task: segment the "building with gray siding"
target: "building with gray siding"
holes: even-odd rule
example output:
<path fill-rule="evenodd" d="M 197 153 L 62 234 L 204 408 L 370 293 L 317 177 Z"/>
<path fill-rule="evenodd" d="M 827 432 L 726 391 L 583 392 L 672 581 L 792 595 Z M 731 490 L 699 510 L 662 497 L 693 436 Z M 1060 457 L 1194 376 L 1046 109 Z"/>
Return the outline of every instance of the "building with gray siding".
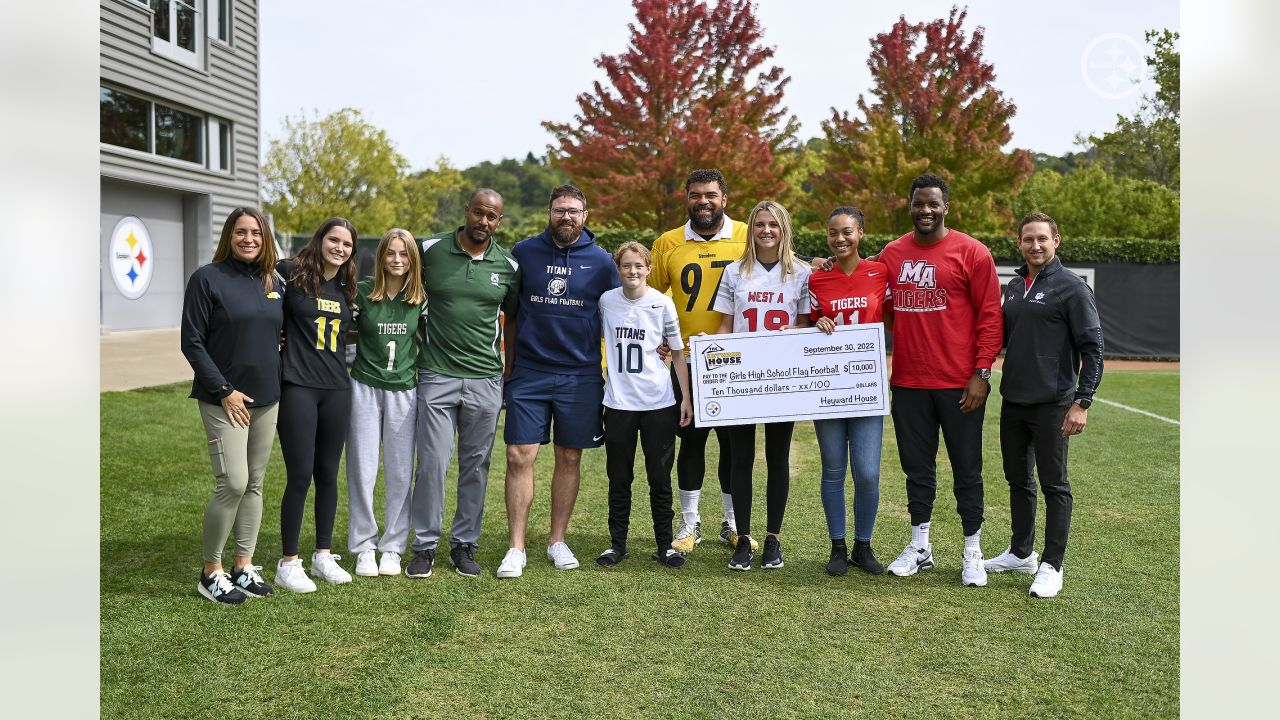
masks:
<path fill-rule="evenodd" d="M 186 280 L 197 267 L 210 261 L 225 217 L 235 206 L 259 206 L 259 69 L 257 0 L 100 0 L 101 326 L 106 330 L 177 327 Z"/>

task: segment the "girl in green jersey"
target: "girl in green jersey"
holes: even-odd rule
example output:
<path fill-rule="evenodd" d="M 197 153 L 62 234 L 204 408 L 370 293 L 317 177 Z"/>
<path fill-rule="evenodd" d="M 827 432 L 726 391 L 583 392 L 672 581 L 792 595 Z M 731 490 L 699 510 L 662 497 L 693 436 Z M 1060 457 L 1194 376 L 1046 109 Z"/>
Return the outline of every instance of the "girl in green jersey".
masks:
<path fill-rule="evenodd" d="M 400 562 L 407 540 L 413 469 L 416 410 L 416 360 L 419 347 L 417 333 L 425 304 L 420 259 L 412 234 L 396 227 L 383 236 L 376 252 L 374 278 L 358 282 L 355 306 L 356 356 L 351 371 L 352 406 L 347 443 L 346 467 L 349 499 L 349 550 L 357 556 L 356 571 L 357 576 L 398 575 L 401 571 Z M 382 450 L 386 499 L 383 531 L 380 537 L 373 507 L 373 492 L 377 476 L 380 441 Z M 380 562 L 375 562 L 375 551 L 381 552 Z"/>

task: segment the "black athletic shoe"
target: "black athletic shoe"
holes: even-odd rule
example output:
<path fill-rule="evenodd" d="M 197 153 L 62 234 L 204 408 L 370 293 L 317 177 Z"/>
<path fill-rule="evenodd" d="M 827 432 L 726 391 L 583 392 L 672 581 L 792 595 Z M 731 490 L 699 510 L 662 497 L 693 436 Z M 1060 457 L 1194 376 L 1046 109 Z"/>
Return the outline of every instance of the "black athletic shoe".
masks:
<path fill-rule="evenodd" d="M 414 552 L 414 556 L 412 560 L 405 569 L 405 576 L 412 578 L 426 578 L 431 576 L 436 552 L 435 548 L 431 548 Z"/>
<path fill-rule="evenodd" d="M 746 571 L 750 571 L 754 553 L 751 547 L 751 540 L 749 536 L 745 535 L 739 535 L 737 541 L 734 553 L 728 565 L 730 570 Z"/>
<path fill-rule="evenodd" d="M 273 589 L 265 581 L 259 573 L 261 566 L 246 565 L 242 567 L 234 568 L 230 577 L 233 584 L 245 594 L 256 597 L 265 597 L 273 595 Z"/>
<path fill-rule="evenodd" d="M 782 568 L 784 564 L 780 546 L 780 542 L 776 536 L 767 536 L 763 547 L 762 556 L 762 567 L 765 569 L 775 569 Z"/>
<path fill-rule="evenodd" d="M 848 567 L 848 550 L 844 539 L 831 541 L 831 550 L 829 562 L 826 566 L 826 574 L 837 577 L 846 575 Z"/>
<path fill-rule="evenodd" d="M 881 575 L 884 571 L 884 567 L 881 563 L 875 556 L 869 541 L 861 541 L 855 540 L 854 547 L 849 559 L 850 564 L 872 575 Z"/>
<path fill-rule="evenodd" d="M 467 577 L 478 577 L 481 570 L 474 558 L 475 545 L 467 543 L 462 543 L 451 547 L 450 560 L 458 574 Z"/>
<path fill-rule="evenodd" d="M 656 550 L 651 554 L 651 558 L 668 567 L 675 568 L 680 568 L 684 566 L 686 561 L 685 555 L 669 547 L 662 550 Z"/>
<path fill-rule="evenodd" d="M 204 597 L 216 603 L 227 605 L 236 605 L 246 602 L 247 596 L 232 584 L 230 577 L 225 571 L 219 570 L 207 576 L 201 571 L 198 586 L 198 592 Z"/>
<path fill-rule="evenodd" d="M 596 563 L 603 567 L 608 567 L 616 565 L 626 559 L 629 555 L 625 548 L 610 547 L 602 552 L 596 559 Z"/>

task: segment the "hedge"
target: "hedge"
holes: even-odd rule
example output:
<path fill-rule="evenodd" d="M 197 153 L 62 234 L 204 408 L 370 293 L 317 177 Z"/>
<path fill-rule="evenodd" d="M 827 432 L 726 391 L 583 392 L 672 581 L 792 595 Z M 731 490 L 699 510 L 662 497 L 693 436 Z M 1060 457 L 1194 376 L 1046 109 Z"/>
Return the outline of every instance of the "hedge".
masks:
<path fill-rule="evenodd" d="M 1109 238 L 1103 237 L 1081 238 L 1070 237 L 1064 239 L 1056 254 L 1065 262 L 1175 264 L 1180 261 L 1180 243 L 1164 240 L 1133 238 Z M 659 233 L 649 230 L 607 227 L 596 230 L 598 245 L 611 252 L 626 241 L 635 240 L 650 248 Z M 988 247 L 997 261 L 1022 262 L 1022 257 L 1012 236 L 978 234 L 973 236 Z M 824 232 L 813 230 L 801 230 L 796 234 L 794 246 L 797 253 L 814 256 L 824 256 L 829 253 Z M 864 257 L 876 253 L 897 235 L 867 234 L 861 239 L 858 253 Z M 304 245 L 310 236 L 294 235 L 279 238 L 282 248 L 295 251 Z M 357 242 L 358 248 L 372 252 L 376 248 L 379 237 L 360 237 Z M 510 247 L 519 239 L 501 228 L 495 236 L 504 247 Z"/>

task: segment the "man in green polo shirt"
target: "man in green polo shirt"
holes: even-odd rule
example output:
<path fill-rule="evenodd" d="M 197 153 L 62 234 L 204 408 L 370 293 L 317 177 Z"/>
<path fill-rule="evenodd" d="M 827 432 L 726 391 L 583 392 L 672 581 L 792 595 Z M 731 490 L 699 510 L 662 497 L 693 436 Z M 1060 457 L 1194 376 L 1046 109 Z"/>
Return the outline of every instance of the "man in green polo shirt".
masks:
<path fill-rule="evenodd" d="M 476 577 L 481 571 L 474 558 L 480 532 L 493 442 L 502 401 L 502 364 L 500 311 L 515 312 L 521 280 L 517 262 L 491 238 L 502 221 L 503 200 L 497 192 L 484 188 L 474 191 L 468 203 L 463 227 L 423 239 L 421 245 L 422 270 L 427 299 L 424 340 L 418 360 L 417 413 L 416 436 L 418 463 L 411 506 L 414 535 L 411 547 L 415 555 L 404 573 L 409 577 L 430 577 L 443 524 L 445 480 L 456 434 L 458 451 L 458 502 L 450 531 L 451 563 L 459 574 Z"/>

